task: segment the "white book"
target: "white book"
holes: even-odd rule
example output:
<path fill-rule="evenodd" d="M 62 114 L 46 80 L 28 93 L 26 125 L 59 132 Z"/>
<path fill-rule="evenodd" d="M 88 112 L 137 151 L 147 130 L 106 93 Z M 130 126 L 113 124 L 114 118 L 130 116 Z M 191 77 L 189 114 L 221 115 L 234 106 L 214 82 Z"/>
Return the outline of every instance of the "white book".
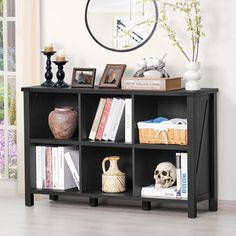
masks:
<path fill-rule="evenodd" d="M 41 146 L 41 156 L 42 154 L 41 158 L 42 157 L 41 161 L 42 177 L 42 188 L 45 188 L 46 186 L 46 157 L 45 152 L 46 148 L 45 146 Z"/>
<path fill-rule="evenodd" d="M 58 147 L 59 163 L 59 172 L 58 170 L 59 176 L 59 189 L 62 190 L 68 189 L 72 188 L 77 187 L 73 177 L 67 164 L 66 163 L 65 156 L 64 158 L 65 153 L 70 152 L 70 154 L 74 163 L 75 167 L 79 173 L 79 150 L 74 146 L 66 146 L 64 147 Z"/>
<path fill-rule="evenodd" d="M 119 126 L 122 116 L 124 110 L 125 102 L 123 99 L 119 99 L 119 105 L 117 109 L 117 115 L 116 115 L 112 125 L 112 127 L 110 131 L 109 138 L 109 140 L 114 141 L 115 141 L 117 132 L 119 127 Z"/>
<path fill-rule="evenodd" d="M 36 188 L 42 188 L 43 185 L 41 184 L 43 183 L 42 176 L 42 150 L 41 146 L 36 146 Z"/>
<path fill-rule="evenodd" d="M 80 190 L 80 182 L 79 184 L 80 179 L 79 175 L 76 169 L 71 157 L 70 152 L 66 152 L 68 153 L 65 153 L 65 158 L 66 160 L 72 175 L 77 186 L 78 190 Z"/>
<path fill-rule="evenodd" d="M 177 192 L 177 196 L 180 197 L 181 197 L 181 153 L 176 153 L 176 180 Z"/>
<path fill-rule="evenodd" d="M 108 117 L 105 127 L 103 134 L 102 139 L 106 141 L 108 140 L 110 131 L 112 126 L 112 124 L 117 113 L 117 106 L 119 103 L 119 99 L 115 98 L 113 98 L 110 111 Z"/>
<path fill-rule="evenodd" d="M 125 99 L 125 142 L 130 143 L 132 142 L 132 99 Z"/>
<path fill-rule="evenodd" d="M 52 175 L 53 185 L 53 189 L 58 189 L 59 187 L 59 169 L 58 165 L 59 166 L 58 149 L 57 147 L 52 147 Z"/>
<path fill-rule="evenodd" d="M 154 197 L 170 197 L 177 198 L 177 190 L 176 186 L 172 186 L 168 188 L 162 188 L 160 187 L 158 188 L 153 185 L 149 185 L 151 186 L 143 187 L 141 191 L 141 196 Z"/>
<path fill-rule="evenodd" d="M 182 198 L 186 198 L 187 200 L 188 196 L 188 168 L 187 153 L 181 153 L 181 196 Z"/>

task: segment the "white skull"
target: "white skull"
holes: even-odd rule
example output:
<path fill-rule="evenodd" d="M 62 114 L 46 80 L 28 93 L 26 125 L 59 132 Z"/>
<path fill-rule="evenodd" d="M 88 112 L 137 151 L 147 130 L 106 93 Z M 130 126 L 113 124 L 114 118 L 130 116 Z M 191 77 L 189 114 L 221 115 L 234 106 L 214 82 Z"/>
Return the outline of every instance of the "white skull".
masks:
<path fill-rule="evenodd" d="M 163 162 L 159 164 L 158 164 L 154 172 L 155 186 L 155 187 L 159 187 L 166 188 L 170 187 L 175 183 L 176 179 L 176 168 L 172 163 L 168 162 Z"/>

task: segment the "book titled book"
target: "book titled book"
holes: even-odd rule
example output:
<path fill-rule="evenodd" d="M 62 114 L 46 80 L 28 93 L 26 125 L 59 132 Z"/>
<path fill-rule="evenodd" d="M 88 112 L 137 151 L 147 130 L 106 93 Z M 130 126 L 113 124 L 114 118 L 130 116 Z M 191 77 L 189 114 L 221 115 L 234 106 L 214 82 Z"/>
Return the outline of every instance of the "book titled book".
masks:
<path fill-rule="evenodd" d="M 176 153 L 176 181 L 177 193 L 177 197 L 181 197 L 181 153 Z"/>
<path fill-rule="evenodd" d="M 119 99 L 119 105 L 117 109 L 117 115 L 116 115 L 111 128 L 109 135 L 109 140 L 113 141 L 117 140 L 121 140 L 122 139 L 122 135 L 124 137 L 125 128 L 124 111 L 125 102 L 124 99 Z M 123 132 L 123 135 L 122 134 Z"/>
<path fill-rule="evenodd" d="M 163 91 L 172 90 L 181 89 L 181 79 L 180 77 L 172 78 L 166 78 L 146 77 L 141 77 L 143 78 L 135 77 L 125 77 L 127 78 L 122 78 L 122 81 L 121 85 L 122 89 L 129 90 L 152 90 Z"/>
<path fill-rule="evenodd" d="M 59 172 L 58 170 L 59 178 L 59 188 L 60 190 L 64 190 L 72 188 L 77 187 L 77 186 L 72 175 L 70 170 L 68 164 L 66 164 L 66 160 L 64 156 L 65 154 L 65 153 L 69 152 L 72 159 L 75 167 L 78 173 L 79 173 L 79 150 L 74 146 L 60 146 L 58 147 L 59 165 Z"/>
<path fill-rule="evenodd" d="M 89 139 L 94 140 L 95 140 L 96 135 L 98 128 L 103 112 L 105 106 L 106 100 L 105 98 L 101 98 L 98 106 L 94 120 L 92 126 L 89 136 Z"/>
<path fill-rule="evenodd" d="M 106 141 L 108 140 L 110 131 L 111 129 L 112 124 L 117 113 L 117 107 L 119 100 L 117 98 L 113 98 L 112 101 L 111 107 L 108 117 L 105 127 L 103 134 L 102 139 Z"/>
<path fill-rule="evenodd" d="M 79 181 L 80 181 L 79 175 L 74 164 L 72 160 L 72 158 L 70 154 L 70 152 L 66 152 L 68 153 L 65 153 L 65 158 L 67 162 L 69 168 L 76 184 L 78 189 L 79 191 L 80 189 L 80 185 Z"/>
<path fill-rule="evenodd" d="M 130 143 L 132 142 L 132 99 L 127 98 L 126 100 L 125 98 L 125 142 Z"/>
<path fill-rule="evenodd" d="M 143 187 L 141 191 L 141 196 L 152 197 L 164 197 L 177 198 L 177 190 L 176 186 L 172 186 L 168 188 L 155 187 L 155 185 L 149 185 L 151 186 Z"/>
<path fill-rule="evenodd" d="M 181 153 L 181 196 L 182 198 L 186 198 L 187 200 L 188 196 L 188 168 L 187 153 Z"/>
<path fill-rule="evenodd" d="M 111 98 L 107 98 L 106 101 L 102 116 L 99 124 L 97 132 L 96 137 L 97 140 L 101 140 L 103 135 L 103 134 L 106 124 L 110 110 L 112 102 L 112 99 Z"/>

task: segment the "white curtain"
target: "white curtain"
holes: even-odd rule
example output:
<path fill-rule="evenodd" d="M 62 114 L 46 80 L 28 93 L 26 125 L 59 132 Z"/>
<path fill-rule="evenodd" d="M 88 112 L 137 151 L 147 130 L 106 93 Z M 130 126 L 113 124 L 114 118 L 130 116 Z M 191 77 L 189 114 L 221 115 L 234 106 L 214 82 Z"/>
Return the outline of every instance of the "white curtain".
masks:
<path fill-rule="evenodd" d="M 17 118 L 17 147 L 18 169 L 18 193 L 23 196 L 24 190 L 24 124 L 23 94 L 21 91 L 21 87 L 27 86 L 38 85 L 40 84 L 40 0 L 16 0 L 16 22 L 16 67 L 17 75 L 16 80 L 17 102 L 16 112 Z"/>

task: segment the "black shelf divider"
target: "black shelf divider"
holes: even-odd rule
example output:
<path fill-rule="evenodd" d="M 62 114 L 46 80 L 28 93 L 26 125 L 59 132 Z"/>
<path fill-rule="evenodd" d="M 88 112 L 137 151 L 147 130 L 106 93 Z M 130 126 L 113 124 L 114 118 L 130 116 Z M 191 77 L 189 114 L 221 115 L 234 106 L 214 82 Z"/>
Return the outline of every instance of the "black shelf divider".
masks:
<path fill-rule="evenodd" d="M 189 218 L 197 217 L 197 202 L 209 200 L 209 211 L 216 211 L 218 202 L 217 195 L 217 121 L 216 112 L 217 102 L 216 97 L 218 90 L 213 88 L 196 91 L 177 90 L 173 91 L 139 91 L 115 89 L 85 88 L 81 89 L 63 88 L 48 88 L 36 86 L 21 89 L 24 93 L 25 137 L 25 206 L 34 206 L 34 194 L 44 194 L 49 195 L 51 200 L 56 200 L 59 196 L 88 197 L 91 206 L 97 206 L 99 199 L 116 199 L 142 202 L 143 209 L 149 210 L 152 202 L 186 204 Z M 35 147 L 38 145 L 66 146 L 70 145 L 79 147 L 79 159 L 80 191 L 76 188 L 65 190 L 43 189 L 36 189 L 36 158 Z M 89 131 L 93 121 L 100 97 L 119 97 L 132 99 L 132 143 L 118 142 L 92 141 L 88 140 Z M 153 172 L 157 164 L 163 161 L 175 162 L 175 152 L 188 152 L 188 199 L 181 199 L 145 197 L 140 196 L 142 187 L 154 183 Z M 188 118 L 188 145 L 140 144 L 138 140 L 138 131 L 137 122 L 162 116 L 169 118 Z M 71 140 L 58 140 L 53 138 L 47 123 L 47 118 L 50 111 L 57 105 L 69 105 L 78 111 L 78 131 Z M 101 192 L 101 163 L 104 157 L 117 154 L 122 157 L 118 164 L 121 170 L 125 172 L 127 177 L 127 191 L 119 194 L 110 194 Z"/>

